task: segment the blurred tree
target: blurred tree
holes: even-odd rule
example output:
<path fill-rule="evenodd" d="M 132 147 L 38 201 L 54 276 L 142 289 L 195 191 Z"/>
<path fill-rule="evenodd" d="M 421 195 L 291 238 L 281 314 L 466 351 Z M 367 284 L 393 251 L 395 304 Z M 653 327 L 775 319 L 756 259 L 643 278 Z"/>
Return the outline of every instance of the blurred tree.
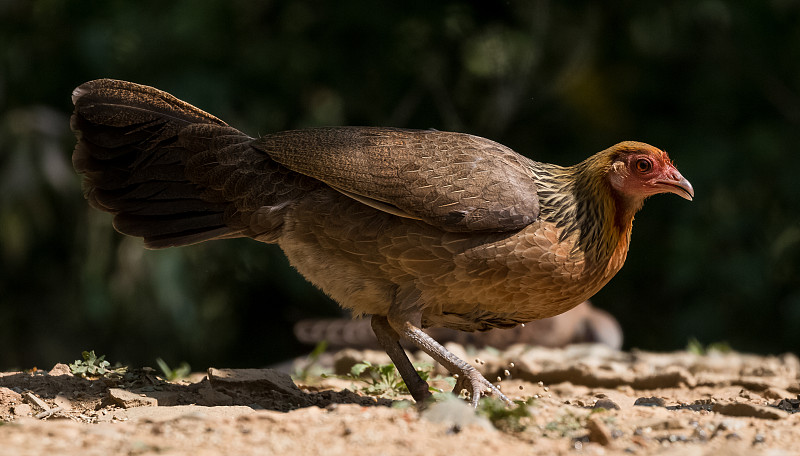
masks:
<path fill-rule="evenodd" d="M 785 0 L 769 2 L 675 1 L 602 4 L 586 1 L 368 3 L 350 0 L 326 3 L 307 0 L 252 2 L 224 0 L 187 1 L 10 0 L 0 3 L 0 310 L 0 368 L 42 366 L 76 358 L 82 349 L 93 348 L 111 358 L 147 365 L 160 355 L 171 365 L 185 359 L 194 365 L 256 366 L 302 352 L 291 336 L 291 323 L 308 315 L 338 315 L 338 308 L 291 270 L 277 248 L 243 240 L 218 242 L 181 249 L 144 251 L 139 241 L 114 234 L 108 217 L 87 207 L 68 159 L 74 142 L 68 130 L 70 90 L 87 79 L 113 77 L 158 86 L 252 134 L 317 125 L 381 125 L 463 131 L 492 138 L 538 160 L 569 164 L 623 139 L 639 139 L 667 149 L 698 192 L 693 204 L 665 197 L 650 202 L 638 218 L 627 266 L 594 300 L 622 320 L 628 346 L 655 349 L 681 348 L 692 335 L 705 342 L 728 340 L 736 349 L 762 352 L 797 350 L 800 340 L 800 196 L 797 185 L 800 96 L 800 3 Z"/>

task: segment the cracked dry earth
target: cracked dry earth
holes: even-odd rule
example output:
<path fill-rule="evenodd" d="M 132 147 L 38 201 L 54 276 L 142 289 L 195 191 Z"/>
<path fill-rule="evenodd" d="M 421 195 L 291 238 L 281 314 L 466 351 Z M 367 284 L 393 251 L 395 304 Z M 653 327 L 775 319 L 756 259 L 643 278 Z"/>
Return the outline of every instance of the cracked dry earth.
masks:
<path fill-rule="evenodd" d="M 467 351 L 456 344 L 447 348 L 473 362 L 490 379 L 502 378 L 501 387 L 514 399 L 531 400 L 513 413 L 503 413 L 503 409 L 475 414 L 463 401 L 442 399 L 420 411 L 403 396 L 375 398 L 361 393 L 366 383 L 334 376 L 310 376 L 294 384 L 287 374 L 271 369 L 235 370 L 213 368 L 177 383 L 164 382 L 150 368 L 131 373 L 122 381 L 89 380 L 73 376 L 66 365 L 58 364 L 49 372 L 8 372 L 0 375 L 0 455 L 80 454 L 85 455 L 148 454 L 173 455 L 259 454 L 391 455 L 554 454 L 780 455 L 800 454 L 800 363 L 795 355 L 765 356 L 712 352 L 708 354 L 619 352 L 596 345 L 577 345 L 558 350 L 518 346 L 501 353 L 495 350 Z M 346 350 L 325 355 L 303 371 L 316 372 L 320 367 L 344 374 L 355 362 L 387 363 L 388 359 L 378 352 Z M 293 368 L 304 368 L 300 359 Z M 433 382 L 446 388 L 445 381 Z"/>

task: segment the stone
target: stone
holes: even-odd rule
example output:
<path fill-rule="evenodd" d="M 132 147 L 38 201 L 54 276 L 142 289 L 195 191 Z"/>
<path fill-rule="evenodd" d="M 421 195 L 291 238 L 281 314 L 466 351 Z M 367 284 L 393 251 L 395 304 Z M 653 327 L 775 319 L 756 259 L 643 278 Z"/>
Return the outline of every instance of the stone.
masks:
<path fill-rule="evenodd" d="M 744 403 L 730 403 L 724 404 L 716 403 L 712 408 L 713 412 L 728 416 L 747 417 L 778 420 L 789 416 L 789 413 L 776 408 Z"/>
<path fill-rule="evenodd" d="M 288 374 L 272 369 L 223 369 L 209 368 L 208 373 L 208 377 L 212 387 L 239 388 L 254 390 L 274 390 L 285 394 L 298 395 L 303 395 L 302 391 L 297 387 Z"/>
<path fill-rule="evenodd" d="M 108 393 L 111 400 L 116 404 L 124 408 L 158 406 L 158 400 L 154 398 L 148 397 L 142 394 L 138 394 L 125 390 L 117 388 L 109 388 Z"/>
<path fill-rule="evenodd" d="M 55 376 L 68 375 L 73 376 L 71 370 L 67 364 L 57 363 L 48 373 L 48 375 Z"/>
<path fill-rule="evenodd" d="M 608 410 L 619 410 L 620 406 L 612 400 L 607 398 L 603 398 L 597 400 L 593 407 L 595 410 L 600 408 Z"/>
<path fill-rule="evenodd" d="M 635 406 L 652 406 L 663 407 L 667 404 L 663 398 L 652 396 L 654 397 L 641 397 L 637 399 L 634 403 Z"/>

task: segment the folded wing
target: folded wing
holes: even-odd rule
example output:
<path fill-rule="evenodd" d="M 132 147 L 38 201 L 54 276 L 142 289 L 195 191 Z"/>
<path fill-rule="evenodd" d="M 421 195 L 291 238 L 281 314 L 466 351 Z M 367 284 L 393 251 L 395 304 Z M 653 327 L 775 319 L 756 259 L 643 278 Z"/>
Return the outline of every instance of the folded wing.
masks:
<path fill-rule="evenodd" d="M 439 131 L 368 127 L 331 127 L 282 132 L 258 138 L 252 145 L 289 169 L 319 180 L 340 191 L 373 207 L 405 217 L 419 219 L 448 231 L 508 231 L 523 228 L 537 219 L 539 210 L 536 184 L 527 164 L 529 160 L 501 144 L 471 135 Z"/>

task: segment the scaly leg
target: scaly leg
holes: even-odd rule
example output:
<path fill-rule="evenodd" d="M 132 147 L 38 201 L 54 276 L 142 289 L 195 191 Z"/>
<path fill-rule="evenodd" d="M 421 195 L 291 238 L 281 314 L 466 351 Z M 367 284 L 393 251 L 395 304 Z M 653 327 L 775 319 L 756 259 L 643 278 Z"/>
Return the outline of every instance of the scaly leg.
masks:
<path fill-rule="evenodd" d="M 420 405 L 431 396 L 428 385 L 419 375 L 399 343 L 399 337 L 397 333 L 391 326 L 385 316 L 373 315 L 371 318 L 371 325 L 379 343 L 389 356 L 403 379 L 409 391 L 416 402 Z"/>
<path fill-rule="evenodd" d="M 409 312 L 414 318 L 405 317 L 396 314 L 392 308 L 387 319 L 389 324 L 399 336 L 411 342 L 441 364 L 450 372 L 460 374 L 454 393 L 458 394 L 461 387 L 466 387 L 470 391 L 472 407 L 477 407 L 480 397 L 488 391 L 509 406 L 514 406 L 513 402 L 494 385 L 482 376 L 475 368 L 451 353 L 418 327 L 421 317 L 419 312 Z M 405 379 L 405 375 L 400 371 L 401 375 Z M 412 321 L 418 322 L 416 326 Z"/>

